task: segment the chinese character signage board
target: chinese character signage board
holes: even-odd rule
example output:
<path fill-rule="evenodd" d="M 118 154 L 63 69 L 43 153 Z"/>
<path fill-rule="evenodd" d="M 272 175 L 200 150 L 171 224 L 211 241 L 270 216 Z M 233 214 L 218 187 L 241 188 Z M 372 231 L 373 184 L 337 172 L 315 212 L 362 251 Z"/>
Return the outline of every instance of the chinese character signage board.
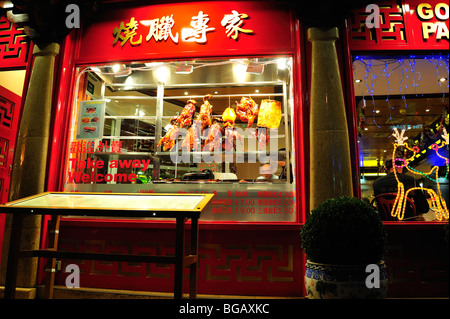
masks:
<path fill-rule="evenodd" d="M 95 100 L 91 101 L 81 101 L 79 106 L 79 110 L 77 130 L 77 139 L 88 139 L 90 140 L 101 139 L 103 135 L 104 112 L 105 110 L 105 101 L 101 100 Z"/>
<path fill-rule="evenodd" d="M 169 58 L 192 56 L 233 55 L 252 54 L 272 54 L 292 53 L 294 49 L 294 43 L 291 30 L 291 15 L 289 11 L 264 2 L 225 2 L 207 1 L 169 4 L 140 7 L 123 8 L 123 10 L 105 11 L 96 16 L 96 20 L 84 28 L 82 34 L 80 48 L 77 58 L 77 62 L 101 62 L 124 59 Z"/>

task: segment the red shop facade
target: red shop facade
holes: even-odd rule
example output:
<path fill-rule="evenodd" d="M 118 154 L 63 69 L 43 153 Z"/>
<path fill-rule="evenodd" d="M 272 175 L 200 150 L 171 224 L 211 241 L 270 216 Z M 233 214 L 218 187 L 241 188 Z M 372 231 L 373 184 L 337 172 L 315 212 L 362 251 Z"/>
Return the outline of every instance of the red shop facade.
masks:
<path fill-rule="evenodd" d="M 417 156 L 415 178 L 419 178 L 425 187 L 436 189 L 436 185 L 440 184 L 443 197 L 448 204 L 448 177 L 445 173 L 446 162 L 437 163 L 433 160 L 431 146 L 434 142 L 439 144 L 443 129 L 449 125 L 448 75 L 449 43 L 449 5 L 439 1 L 384 1 L 379 4 L 380 26 L 372 28 L 364 27 L 369 14 L 363 10 L 354 10 L 346 22 L 346 53 L 343 58 L 347 60 L 348 106 L 353 113 L 357 162 L 356 166 L 359 171 L 358 196 L 373 201 L 372 182 L 379 177 L 384 158 L 393 148 L 393 128 L 404 129 L 412 145 L 418 145 L 422 155 Z M 433 217 L 425 220 L 405 221 L 383 221 L 388 234 L 385 257 L 389 270 L 389 297 L 448 297 L 449 261 L 444 235 L 448 218 L 438 221 Z M 444 166 L 439 176 L 446 176 L 432 181 L 419 174 L 436 166 Z M 402 73 L 395 80 L 396 72 Z M 448 159 L 448 147 L 445 154 Z"/>
<path fill-rule="evenodd" d="M 305 112 L 302 100 L 300 47 L 303 40 L 299 24 L 289 10 L 275 7 L 272 3 L 248 2 L 212 2 L 166 4 L 105 10 L 96 15 L 94 23 L 83 26 L 78 35 L 73 34 L 64 44 L 63 61 L 69 61 L 67 77 L 59 78 L 67 92 L 60 95 L 67 107 L 54 117 L 63 119 L 53 130 L 64 133 L 55 137 L 52 146 L 48 190 L 79 192 L 172 193 L 214 193 L 215 197 L 201 220 L 200 230 L 198 294 L 303 296 L 302 257 L 298 232 L 306 203 L 304 174 L 296 175 L 298 168 L 303 172 L 305 148 L 303 141 Z M 198 109 L 209 93 L 213 118 L 221 116 L 227 107 L 234 106 L 244 97 L 250 97 L 259 105 L 264 99 L 278 101 L 283 113 L 280 124 L 271 135 L 274 152 L 282 152 L 290 157 L 289 179 L 278 183 L 254 182 L 259 175 L 260 157 L 259 149 L 250 150 L 253 139 L 246 123 L 236 120 L 243 144 L 236 140 L 233 159 L 209 163 L 195 158 L 195 150 L 189 153 L 190 158 L 176 162 L 170 155 L 170 150 L 156 144 L 166 133 L 172 117 L 178 116 L 188 100 L 196 100 Z M 175 225 L 169 221 L 103 220 L 62 218 L 59 249 L 86 251 L 165 255 L 174 254 L 173 233 Z M 140 291 L 171 292 L 173 283 L 173 266 L 87 261 L 79 264 L 81 272 L 80 281 L 84 287 Z M 105 100 L 104 133 L 101 140 L 96 140 L 94 154 L 88 150 L 92 139 L 82 140 L 76 131 L 84 123 L 78 123 L 78 103 L 87 100 Z M 184 180 L 194 171 L 212 172 L 211 181 Z M 105 162 L 104 169 L 84 167 L 90 159 Z M 56 285 L 64 286 L 65 272 L 57 274 Z M 113 180 L 122 174 L 136 180 L 123 182 Z M 120 167 L 128 164 L 141 163 L 139 169 Z M 119 167 L 111 167 L 115 159 Z M 83 181 L 88 176 L 96 180 Z M 97 152 L 101 144 L 106 148 Z"/>
<path fill-rule="evenodd" d="M 107 6 L 90 21 L 65 38 L 56 61 L 51 133 L 46 183 L 46 191 L 124 193 L 212 193 L 216 195 L 200 221 L 198 285 L 198 295 L 220 295 L 304 297 L 305 256 L 301 248 L 299 231 L 309 212 L 309 98 L 312 56 L 306 28 L 290 8 L 270 2 L 252 1 L 214 1 L 159 4 L 133 6 L 118 1 L 115 5 Z M 448 6 L 433 12 L 439 1 L 425 6 L 419 1 L 393 1 L 380 4 L 381 28 L 367 28 L 364 8 L 352 12 L 340 30 L 340 39 L 336 42 L 349 130 L 354 196 L 364 197 L 365 180 L 359 178 L 368 166 L 360 156 L 361 151 L 358 116 L 358 95 L 354 63 L 363 56 L 403 56 L 425 50 L 428 55 L 448 53 Z M 440 235 L 445 223 L 430 221 L 386 221 L 388 239 L 386 257 L 390 280 L 389 297 L 448 297 L 448 257 L 442 256 Z M 76 218 L 68 216 L 61 219 L 59 249 L 69 251 L 134 254 L 174 255 L 173 237 L 174 223 L 165 220 Z M 222 118 L 228 107 L 242 103 L 247 98 L 260 105 L 277 105 L 280 113 L 268 113 L 270 124 L 266 125 L 236 116 L 237 137 L 230 153 L 224 152 L 217 161 L 204 160 L 202 152 L 175 153 L 159 142 L 169 131 L 172 118 L 179 117 L 187 102 L 195 99 L 198 109 L 208 101 L 212 106 L 212 118 Z M 94 288 L 99 297 L 111 291 L 170 293 L 173 286 L 173 267 L 168 265 L 94 261 L 62 260 L 61 269 L 56 276 L 55 297 L 77 294 L 77 290 L 65 288 L 65 266 L 75 263 L 80 267 L 80 293 L 95 293 L 81 288 Z M 277 176 L 275 180 L 266 177 L 260 163 L 271 162 L 269 173 Z M 286 177 L 279 179 L 282 164 L 271 157 L 284 158 Z M 266 133 L 268 141 L 255 129 L 260 126 L 271 127 Z M 38 284 L 43 283 L 44 265 L 39 265 Z M 95 116 L 89 114 L 90 102 L 96 105 Z M 189 272 L 186 268 L 185 277 L 187 287 Z M 419 6 L 423 15 L 417 15 Z"/>

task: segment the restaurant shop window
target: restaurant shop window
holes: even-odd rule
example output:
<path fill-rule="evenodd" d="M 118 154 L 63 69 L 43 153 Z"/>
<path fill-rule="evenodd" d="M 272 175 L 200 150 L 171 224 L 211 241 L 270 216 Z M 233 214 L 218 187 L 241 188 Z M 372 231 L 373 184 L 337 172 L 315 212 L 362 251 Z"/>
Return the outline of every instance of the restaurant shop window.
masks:
<path fill-rule="evenodd" d="M 393 181 L 395 189 L 388 192 L 397 194 L 384 203 L 390 208 L 391 217 L 382 215 L 385 220 L 448 221 L 449 187 L 449 149 L 448 145 L 449 117 L 448 113 L 449 107 L 449 55 L 437 54 L 417 56 L 354 56 L 353 65 L 354 88 L 357 111 L 359 161 L 361 176 L 361 197 L 377 207 L 379 211 L 384 210 L 375 198 L 375 181 L 389 174 L 389 167 L 394 165 L 393 170 L 414 177 L 414 186 L 401 186 L 398 178 Z M 430 208 L 426 213 L 417 212 L 415 216 L 403 213 L 409 209 L 406 197 L 410 197 L 417 192 L 422 192 L 425 196 Z M 414 192 L 407 192 L 409 187 L 417 188 Z M 403 212 L 402 204 L 407 207 Z M 388 161 L 393 158 L 391 166 Z"/>
<path fill-rule="evenodd" d="M 202 220 L 219 221 L 296 222 L 294 166 L 292 57 L 288 56 L 272 57 L 258 57 L 161 61 L 139 61 L 123 63 L 88 65 L 78 68 L 76 91 L 73 107 L 64 191 L 76 192 L 151 193 L 214 193 L 216 196 Z"/>

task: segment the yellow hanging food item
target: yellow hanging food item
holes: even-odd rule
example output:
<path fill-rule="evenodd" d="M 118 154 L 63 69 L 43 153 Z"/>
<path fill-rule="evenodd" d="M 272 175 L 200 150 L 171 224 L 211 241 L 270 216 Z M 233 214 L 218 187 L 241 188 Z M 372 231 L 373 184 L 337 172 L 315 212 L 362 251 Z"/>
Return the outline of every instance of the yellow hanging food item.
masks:
<path fill-rule="evenodd" d="M 224 123 L 227 122 L 232 125 L 234 124 L 236 118 L 236 114 L 233 108 L 229 107 L 223 112 L 222 117 L 222 119 Z"/>
<path fill-rule="evenodd" d="M 258 119 L 257 123 L 258 127 L 274 128 L 278 128 L 282 117 L 281 106 L 281 102 L 272 100 L 262 100 L 259 111 Z"/>

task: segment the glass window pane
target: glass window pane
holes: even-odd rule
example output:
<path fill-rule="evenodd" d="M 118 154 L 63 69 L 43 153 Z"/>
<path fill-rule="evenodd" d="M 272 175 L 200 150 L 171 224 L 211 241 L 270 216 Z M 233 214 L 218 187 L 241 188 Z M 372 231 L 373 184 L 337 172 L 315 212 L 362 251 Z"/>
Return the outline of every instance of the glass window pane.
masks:
<path fill-rule="evenodd" d="M 75 133 L 79 126 L 76 107 L 73 113 L 73 123 L 67 177 L 66 191 L 143 192 L 214 192 L 217 200 L 204 218 L 208 220 L 283 221 L 296 221 L 294 189 L 295 184 L 293 151 L 294 147 L 292 120 L 293 108 L 292 61 L 290 57 L 276 58 L 249 58 L 242 59 L 212 59 L 164 62 L 137 62 L 115 65 L 97 65 L 79 71 L 78 99 L 74 104 L 88 100 L 100 100 L 105 102 L 103 133 L 100 139 L 89 141 L 77 140 Z M 181 63 L 192 66 L 192 72 L 179 72 L 177 66 Z M 81 143 L 91 143 L 94 147 L 88 152 L 75 146 Z M 251 207 L 234 199 L 238 195 L 248 197 Z M 266 199 L 273 196 L 274 192 L 279 196 L 275 203 Z M 99 167 L 89 167 L 88 161 L 98 161 Z M 194 131 L 195 123 L 200 123 L 200 131 Z M 193 105 L 188 113 L 186 105 Z M 165 79 L 158 77 L 164 72 Z M 195 142 L 189 142 L 192 135 Z M 290 201 L 286 207 L 285 200 Z"/>
<path fill-rule="evenodd" d="M 425 195 L 431 210 L 416 208 L 418 217 L 409 216 L 414 219 L 437 220 L 445 210 L 435 206 L 433 193 L 448 204 L 448 147 L 444 146 L 444 133 L 448 128 L 448 70 L 449 61 L 447 56 L 376 57 L 362 56 L 355 58 L 353 65 L 354 87 L 357 110 L 359 161 L 361 172 L 361 196 L 373 202 L 378 192 L 374 182 L 387 181 L 391 175 L 392 191 L 397 193 L 399 179 L 393 177 L 406 175 L 414 178 L 413 186 Z M 399 160 L 393 163 L 399 167 L 391 167 L 389 160 L 393 155 Z M 405 192 L 410 187 L 405 186 Z M 395 215 L 395 208 L 391 213 Z M 396 216 L 393 220 L 399 220 Z"/>

